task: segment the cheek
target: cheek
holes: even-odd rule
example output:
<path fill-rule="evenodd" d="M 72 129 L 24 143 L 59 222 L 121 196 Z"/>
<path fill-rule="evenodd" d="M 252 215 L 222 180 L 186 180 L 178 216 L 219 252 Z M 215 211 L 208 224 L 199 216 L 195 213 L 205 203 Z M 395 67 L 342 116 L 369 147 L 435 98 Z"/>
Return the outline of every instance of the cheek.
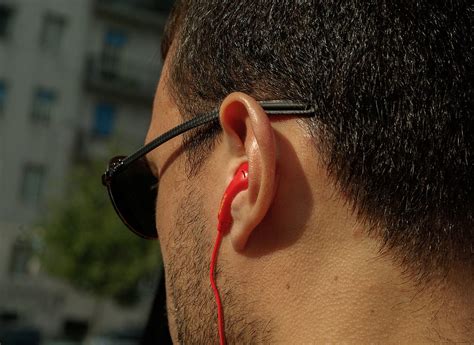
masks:
<path fill-rule="evenodd" d="M 202 236 L 214 238 L 214 233 L 217 228 L 217 216 L 222 193 L 224 186 L 216 185 L 216 178 L 211 174 L 203 173 L 201 176 L 188 179 L 184 172 L 185 167 L 182 159 L 176 159 L 169 167 L 161 178 L 156 208 L 156 224 L 163 255 L 166 261 L 180 246 L 184 245 L 183 240 L 194 243 L 192 238 L 180 236 L 180 234 L 183 230 L 182 225 L 177 227 L 177 217 L 189 218 L 190 223 L 196 217 L 205 224 Z M 196 204 L 191 207 L 189 204 L 183 206 L 184 200 L 194 200 Z M 191 233 L 196 235 L 195 231 Z M 193 191 L 191 195 L 189 191 Z M 195 212 L 199 212 L 198 216 Z"/>
<path fill-rule="evenodd" d="M 170 236 L 174 230 L 175 226 L 175 218 L 176 216 L 180 198 L 182 194 L 182 183 L 177 182 L 178 180 L 176 173 L 171 167 L 166 175 L 161 178 L 156 207 L 156 225 L 160 242 L 164 255 L 166 256 L 167 248 L 169 247 L 171 238 Z"/>

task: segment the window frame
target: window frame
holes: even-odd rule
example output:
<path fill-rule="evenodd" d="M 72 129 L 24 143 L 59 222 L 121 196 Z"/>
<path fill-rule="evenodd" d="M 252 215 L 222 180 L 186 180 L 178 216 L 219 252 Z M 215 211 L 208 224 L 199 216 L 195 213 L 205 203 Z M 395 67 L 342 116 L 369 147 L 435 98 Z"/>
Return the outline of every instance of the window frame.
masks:
<path fill-rule="evenodd" d="M 19 195 L 21 202 L 25 205 L 34 206 L 38 206 L 42 201 L 45 188 L 46 178 L 47 171 L 45 165 L 40 163 L 27 163 L 23 165 L 21 185 Z M 35 191 L 33 192 L 35 197 L 31 197 L 32 193 L 27 191 L 28 187 L 27 187 L 29 179 L 26 177 L 33 176 L 35 179 L 32 181 L 36 183 L 34 185 Z M 29 175 L 32 171 L 35 175 Z M 39 181 L 39 183 L 35 182 Z"/>
<path fill-rule="evenodd" d="M 52 118 L 54 114 L 54 111 L 59 99 L 58 93 L 55 88 L 41 86 L 37 86 L 34 91 L 32 101 L 31 116 L 32 122 L 37 123 L 41 123 L 46 124 L 50 123 Z"/>
<path fill-rule="evenodd" d="M 95 104 L 93 121 L 91 130 L 94 137 L 101 138 L 106 138 L 112 135 L 115 125 L 117 118 L 118 109 L 117 105 L 111 102 L 104 101 L 100 101 Z M 100 115 L 104 116 L 106 115 L 109 117 L 106 119 L 102 118 L 102 122 L 107 122 L 109 126 L 105 131 L 99 124 L 100 120 L 99 117 Z M 100 111 L 101 106 L 103 111 L 101 113 Z"/>
<path fill-rule="evenodd" d="M 8 98 L 9 87 L 8 82 L 4 79 L 0 79 L 0 118 L 1 118 L 5 117 L 7 104 Z"/>
<path fill-rule="evenodd" d="M 41 30 L 40 29 L 39 45 L 42 50 L 47 52 L 58 53 L 61 49 L 62 43 L 64 39 L 67 23 L 67 18 L 63 15 L 59 13 L 53 12 L 46 12 L 43 16 Z M 51 38 L 53 32 L 56 40 L 53 44 Z"/>
<path fill-rule="evenodd" d="M 8 41 L 11 35 L 12 31 L 11 26 L 12 28 L 12 24 L 14 13 L 14 9 L 11 5 L 7 4 L 1 4 L 0 2 L 0 12 L 1 14 L 3 8 L 5 14 L 6 14 L 5 18 L 8 18 L 4 22 L 4 27 L 0 26 L 0 42 L 4 41 Z M 2 18 L 0 15 L 0 19 Z"/>

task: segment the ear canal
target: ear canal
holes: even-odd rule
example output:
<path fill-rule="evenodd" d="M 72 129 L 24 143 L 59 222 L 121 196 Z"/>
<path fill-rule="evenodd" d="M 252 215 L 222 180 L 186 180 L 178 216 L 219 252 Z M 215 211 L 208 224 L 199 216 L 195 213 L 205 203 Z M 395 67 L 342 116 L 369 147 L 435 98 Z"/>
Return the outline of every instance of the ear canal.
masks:
<path fill-rule="evenodd" d="M 238 168 L 235 174 L 233 179 L 225 191 L 221 202 L 218 217 L 218 231 L 223 232 L 227 232 L 232 225 L 233 220 L 231 213 L 231 205 L 233 200 L 238 193 L 248 188 L 248 164 L 249 163 L 245 162 Z"/>

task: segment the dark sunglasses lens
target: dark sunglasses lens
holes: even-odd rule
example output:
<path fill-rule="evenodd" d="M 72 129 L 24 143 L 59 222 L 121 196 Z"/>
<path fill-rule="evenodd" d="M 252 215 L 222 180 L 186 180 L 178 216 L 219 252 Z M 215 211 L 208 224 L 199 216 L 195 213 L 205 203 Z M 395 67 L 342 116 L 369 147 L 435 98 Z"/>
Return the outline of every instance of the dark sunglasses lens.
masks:
<path fill-rule="evenodd" d="M 152 173 L 145 159 L 139 159 L 123 170 L 116 173 L 109 185 L 109 192 L 115 207 L 121 218 L 128 227 L 139 236 L 150 239 L 157 238 L 157 234 L 155 224 L 155 207 L 158 188 L 158 180 Z"/>

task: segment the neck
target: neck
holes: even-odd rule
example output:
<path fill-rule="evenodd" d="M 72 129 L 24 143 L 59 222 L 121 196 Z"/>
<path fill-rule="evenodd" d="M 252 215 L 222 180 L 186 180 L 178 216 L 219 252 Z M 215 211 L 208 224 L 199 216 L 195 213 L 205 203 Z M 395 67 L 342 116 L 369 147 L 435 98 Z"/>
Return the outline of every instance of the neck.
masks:
<path fill-rule="evenodd" d="M 379 255 L 377 241 L 355 235 L 348 241 L 340 240 L 335 242 L 334 246 L 318 245 L 299 259 L 299 269 L 294 270 L 289 284 L 279 293 L 275 291 L 277 299 L 287 301 L 277 315 L 287 315 L 278 328 L 282 333 L 275 337 L 283 343 L 311 343 L 325 341 L 336 343 L 340 342 L 359 343 L 418 343 L 430 341 L 443 341 L 468 342 L 474 340 L 474 297 L 472 293 L 472 276 L 469 282 L 458 277 L 445 281 L 442 285 L 434 283 L 430 286 L 421 286 L 401 274 L 401 269 L 387 256 Z M 310 259 L 313 253 L 318 253 L 318 260 Z M 309 265 L 301 265 L 302 261 Z"/>

